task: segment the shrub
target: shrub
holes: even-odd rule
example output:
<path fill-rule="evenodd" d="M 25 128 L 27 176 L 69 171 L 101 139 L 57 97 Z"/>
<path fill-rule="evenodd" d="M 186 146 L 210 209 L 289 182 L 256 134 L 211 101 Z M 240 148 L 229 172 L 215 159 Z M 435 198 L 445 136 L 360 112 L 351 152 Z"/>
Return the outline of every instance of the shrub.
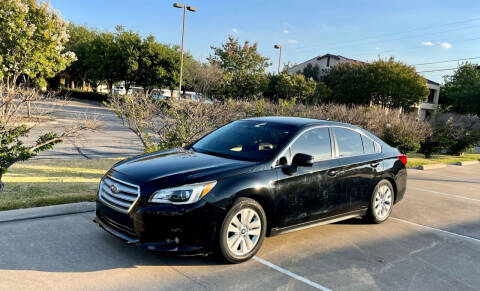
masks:
<path fill-rule="evenodd" d="M 90 100 L 94 101 L 103 102 L 107 101 L 109 97 L 108 98 L 109 95 L 104 93 L 94 92 L 85 91 L 76 89 L 62 88 L 58 95 L 67 97 L 85 100 Z"/>
<path fill-rule="evenodd" d="M 433 132 L 421 145 L 420 152 L 424 154 L 426 158 L 430 158 L 433 153 L 440 153 L 445 152 L 451 155 L 461 155 L 469 149 L 477 145 L 480 141 L 480 120 L 474 116 L 439 113 L 435 117 L 432 122 Z"/>
<path fill-rule="evenodd" d="M 353 124 L 369 130 L 393 146 L 397 146 L 404 153 L 418 149 L 420 145 L 430 133 L 430 124 L 417 120 L 415 115 L 406 114 L 399 110 L 390 110 L 376 107 L 360 106 L 352 107 L 332 104 L 313 106 L 307 106 L 303 104 L 296 104 L 294 100 L 282 100 L 278 103 L 269 102 L 263 99 L 236 101 L 237 100 L 216 101 L 212 104 L 174 99 L 169 99 L 162 102 L 156 102 L 142 96 L 133 97 L 117 96 L 111 96 L 110 105 L 129 128 L 138 135 L 144 145 L 146 151 L 152 151 L 184 146 L 193 142 L 209 132 L 231 121 L 247 117 L 266 116 L 294 116 L 339 121 Z"/>
<path fill-rule="evenodd" d="M 12 165 L 18 162 L 27 160 L 44 151 L 50 150 L 55 145 L 67 138 L 78 136 L 81 131 L 96 128 L 96 122 L 88 120 L 84 122 L 79 121 L 74 125 L 66 128 L 60 127 L 51 132 L 45 132 L 38 136 L 37 134 L 36 140 L 32 140 L 31 130 L 33 126 L 46 121 L 48 116 L 52 113 L 52 109 L 56 107 L 56 100 L 47 94 L 40 94 L 35 89 L 13 88 L 6 88 L 0 85 L 0 191 L 1 192 L 4 186 L 2 182 L 2 177 Z M 31 113 L 26 116 L 22 109 Z M 37 106 L 41 101 L 44 106 Z"/>
<path fill-rule="evenodd" d="M 409 152 L 414 152 L 420 149 L 420 143 L 426 138 L 423 134 L 411 128 L 408 123 L 396 122 L 391 124 L 385 128 L 382 138 L 385 142 L 394 147 L 398 148 L 401 153 L 406 154 Z"/>

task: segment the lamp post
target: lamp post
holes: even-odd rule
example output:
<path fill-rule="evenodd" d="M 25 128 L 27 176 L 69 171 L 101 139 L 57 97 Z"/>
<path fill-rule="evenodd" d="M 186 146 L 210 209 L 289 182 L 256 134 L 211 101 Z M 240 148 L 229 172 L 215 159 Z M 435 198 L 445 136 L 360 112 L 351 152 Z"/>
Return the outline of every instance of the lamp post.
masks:
<path fill-rule="evenodd" d="M 194 13 L 197 9 L 195 7 L 191 6 L 187 6 L 181 3 L 175 3 L 174 2 L 173 7 L 178 8 L 183 8 L 183 20 L 182 31 L 181 50 L 181 58 L 180 71 L 179 90 L 179 94 L 181 94 L 182 90 L 183 66 L 184 44 L 184 42 L 185 24 L 186 14 L 186 10 L 188 10 Z"/>
<path fill-rule="evenodd" d="M 274 45 L 275 50 L 276 49 L 279 49 L 279 54 L 278 69 L 278 74 L 280 74 L 281 59 L 282 51 L 282 46 L 280 45 Z"/>

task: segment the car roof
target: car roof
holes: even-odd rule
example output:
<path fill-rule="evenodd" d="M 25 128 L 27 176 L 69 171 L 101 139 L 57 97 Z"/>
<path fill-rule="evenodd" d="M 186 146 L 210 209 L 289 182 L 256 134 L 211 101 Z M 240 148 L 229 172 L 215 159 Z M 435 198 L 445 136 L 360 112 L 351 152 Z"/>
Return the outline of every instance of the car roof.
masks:
<path fill-rule="evenodd" d="M 333 126 L 335 125 L 348 127 L 353 128 L 359 128 L 350 124 L 340 122 L 324 120 L 307 118 L 296 117 L 276 116 L 267 116 L 265 117 L 258 117 L 243 119 L 241 120 L 246 120 L 264 122 L 270 122 L 278 124 L 283 124 L 299 128 L 303 128 L 312 126 L 323 125 L 328 125 Z"/>

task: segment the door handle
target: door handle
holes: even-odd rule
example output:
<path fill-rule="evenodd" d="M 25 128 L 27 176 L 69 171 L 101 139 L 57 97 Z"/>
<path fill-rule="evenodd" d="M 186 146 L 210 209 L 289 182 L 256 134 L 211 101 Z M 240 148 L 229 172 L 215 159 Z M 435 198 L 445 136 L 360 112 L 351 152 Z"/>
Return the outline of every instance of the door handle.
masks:
<path fill-rule="evenodd" d="M 328 175 L 333 177 L 337 175 L 338 171 L 336 169 L 332 169 L 327 172 Z"/>
<path fill-rule="evenodd" d="M 379 164 L 379 162 L 372 162 L 370 163 L 371 167 L 376 168 Z"/>

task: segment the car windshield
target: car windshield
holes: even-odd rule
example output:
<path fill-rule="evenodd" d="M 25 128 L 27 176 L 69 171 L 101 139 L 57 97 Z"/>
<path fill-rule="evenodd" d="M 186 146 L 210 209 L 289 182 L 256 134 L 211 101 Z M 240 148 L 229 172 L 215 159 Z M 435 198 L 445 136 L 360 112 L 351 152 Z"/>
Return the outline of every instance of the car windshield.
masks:
<path fill-rule="evenodd" d="M 193 150 L 209 154 L 227 157 L 229 158 L 253 161 L 266 161 L 272 158 L 288 141 L 295 132 L 295 127 L 268 122 L 249 120 L 241 120 L 226 125 L 216 130 L 195 143 L 192 147 Z"/>

